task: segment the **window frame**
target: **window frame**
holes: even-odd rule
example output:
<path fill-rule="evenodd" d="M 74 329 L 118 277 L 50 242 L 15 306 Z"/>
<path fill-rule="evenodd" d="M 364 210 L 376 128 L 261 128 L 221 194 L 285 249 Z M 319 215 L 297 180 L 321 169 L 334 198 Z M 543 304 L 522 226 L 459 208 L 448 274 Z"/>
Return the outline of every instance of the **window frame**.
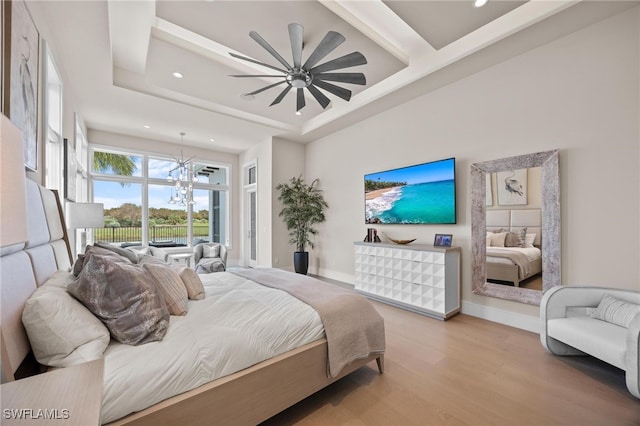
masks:
<path fill-rule="evenodd" d="M 148 245 L 149 241 L 148 229 L 149 221 L 148 213 L 149 209 L 149 185 L 172 186 L 165 178 L 150 178 L 148 168 L 150 158 L 169 161 L 176 161 L 175 157 L 168 154 L 153 152 L 89 143 L 88 148 L 88 175 L 89 199 L 94 201 L 93 184 L 94 180 L 130 183 L 138 183 L 142 185 L 142 245 Z M 194 189 L 222 191 L 226 193 L 225 200 L 226 205 L 224 213 L 224 239 L 221 243 L 231 250 L 232 246 L 232 224 L 230 223 L 232 203 L 231 199 L 232 191 L 232 164 L 213 160 L 208 160 L 193 156 L 190 160 L 197 163 L 226 169 L 226 184 L 213 184 L 198 182 L 193 184 Z M 141 176 L 127 176 L 99 173 L 93 171 L 93 156 L 95 151 L 110 152 L 115 154 L 141 157 Z M 193 235 L 193 205 L 186 205 L 188 228 L 188 235 Z M 192 247 L 192 240 L 188 238 L 188 247 Z"/>

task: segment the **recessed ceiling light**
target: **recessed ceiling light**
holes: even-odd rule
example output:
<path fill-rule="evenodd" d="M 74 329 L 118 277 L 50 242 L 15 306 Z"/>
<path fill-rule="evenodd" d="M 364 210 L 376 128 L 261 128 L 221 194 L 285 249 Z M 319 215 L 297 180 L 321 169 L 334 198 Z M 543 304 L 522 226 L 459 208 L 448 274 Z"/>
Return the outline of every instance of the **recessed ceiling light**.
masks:
<path fill-rule="evenodd" d="M 151 126 L 147 125 L 142 126 L 147 129 L 150 129 Z"/>
<path fill-rule="evenodd" d="M 215 142 L 215 139 L 213 138 L 208 139 L 212 142 Z"/>
<path fill-rule="evenodd" d="M 301 111 L 296 111 L 296 113 L 295 114 L 299 116 L 302 114 Z"/>
<path fill-rule="evenodd" d="M 179 78 L 177 79 L 183 78 L 184 75 L 180 72 L 174 72 L 173 75 L 174 77 Z"/>
<path fill-rule="evenodd" d="M 474 0 L 474 6 L 478 8 L 483 6 L 489 1 L 487 0 Z"/>

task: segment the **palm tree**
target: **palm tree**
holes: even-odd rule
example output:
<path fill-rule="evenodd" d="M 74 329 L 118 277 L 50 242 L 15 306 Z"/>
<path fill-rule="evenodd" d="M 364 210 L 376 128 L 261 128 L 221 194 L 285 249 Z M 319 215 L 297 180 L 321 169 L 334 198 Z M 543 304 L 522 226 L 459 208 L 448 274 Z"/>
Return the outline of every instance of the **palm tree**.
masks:
<path fill-rule="evenodd" d="M 99 151 L 94 151 L 93 156 L 93 167 L 95 171 L 102 172 L 108 172 L 110 169 L 115 174 L 125 176 L 132 176 L 136 170 L 137 167 L 134 161 L 130 156 Z"/>

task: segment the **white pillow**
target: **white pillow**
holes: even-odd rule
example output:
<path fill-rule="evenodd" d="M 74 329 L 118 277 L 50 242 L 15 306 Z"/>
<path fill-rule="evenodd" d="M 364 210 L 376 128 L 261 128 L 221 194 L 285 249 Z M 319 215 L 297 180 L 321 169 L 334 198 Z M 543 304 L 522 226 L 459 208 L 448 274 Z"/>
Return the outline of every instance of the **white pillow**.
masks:
<path fill-rule="evenodd" d="M 99 320 L 84 306 L 66 291 L 66 286 L 76 278 L 70 273 L 65 271 L 58 271 L 33 293 L 33 295 L 26 301 L 22 316 L 22 320 L 36 358 L 40 364 L 56 367 L 66 367 L 83 363 L 100 358 L 110 341 L 110 333 L 103 323 Z"/>
<path fill-rule="evenodd" d="M 524 247 L 534 247 L 534 244 L 533 246 L 536 236 L 535 232 L 531 234 L 526 234 L 525 237 L 525 242 Z"/>
<path fill-rule="evenodd" d="M 636 314 L 640 313 L 640 305 L 635 304 L 618 299 L 608 294 L 605 294 L 602 299 L 597 308 L 591 315 L 592 318 L 601 320 L 627 328 L 628 328 Z"/>
<path fill-rule="evenodd" d="M 146 255 L 151 255 L 149 247 L 136 248 L 128 247 L 127 249 L 135 253 L 139 262 L 142 257 Z"/>
<path fill-rule="evenodd" d="M 217 244 L 213 245 L 204 245 L 203 248 L 203 257 L 206 258 L 216 258 L 220 257 L 220 246 Z"/>
<path fill-rule="evenodd" d="M 491 238 L 493 234 L 493 233 L 487 231 L 486 236 L 486 247 L 490 247 L 491 245 Z"/>
<path fill-rule="evenodd" d="M 507 233 L 508 232 L 502 232 L 498 233 L 492 233 L 491 238 L 491 246 L 494 247 L 504 247 L 505 245 L 505 240 Z"/>

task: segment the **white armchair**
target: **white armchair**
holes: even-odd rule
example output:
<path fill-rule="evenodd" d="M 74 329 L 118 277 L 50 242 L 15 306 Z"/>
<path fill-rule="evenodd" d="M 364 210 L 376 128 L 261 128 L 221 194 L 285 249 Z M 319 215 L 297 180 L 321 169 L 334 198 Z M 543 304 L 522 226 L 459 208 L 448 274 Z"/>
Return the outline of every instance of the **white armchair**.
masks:
<path fill-rule="evenodd" d="M 226 270 L 227 252 L 226 246 L 219 243 L 199 243 L 194 246 L 193 253 L 195 267 L 196 273 L 203 273 L 220 272 Z M 211 256 L 207 256 L 205 251 L 216 254 Z"/>
<path fill-rule="evenodd" d="M 562 356 L 571 355 L 590 355 L 600 359 L 625 371 L 626 384 L 628 389 L 634 397 L 640 398 L 640 312 L 634 316 L 628 328 L 598 319 L 593 318 L 589 315 L 599 304 L 605 294 L 609 294 L 617 299 L 640 306 L 640 292 L 618 289 L 598 287 L 566 287 L 558 286 L 544 293 L 540 307 L 541 329 L 540 337 L 542 345 L 551 353 Z"/>

